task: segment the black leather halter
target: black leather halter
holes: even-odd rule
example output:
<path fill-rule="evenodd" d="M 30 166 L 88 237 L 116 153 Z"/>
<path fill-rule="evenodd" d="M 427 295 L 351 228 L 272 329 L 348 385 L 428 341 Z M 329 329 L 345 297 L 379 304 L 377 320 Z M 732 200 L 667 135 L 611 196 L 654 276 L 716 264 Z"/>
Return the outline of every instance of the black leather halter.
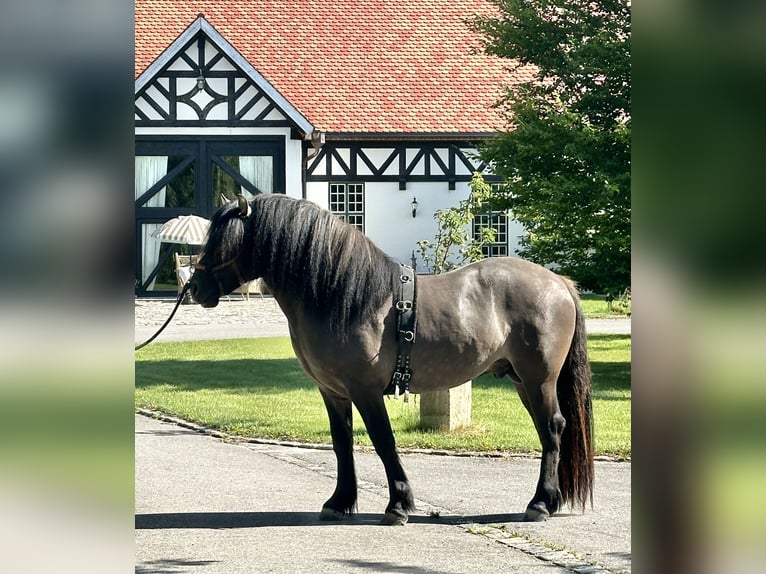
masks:
<path fill-rule="evenodd" d="M 232 268 L 240 285 L 244 284 L 247 282 L 242 275 L 237 264 L 237 260 L 240 254 L 238 252 L 234 257 L 227 261 L 212 267 L 209 271 L 213 276 L 217 283 L 219 288 L 219 293 L 221 297 L 225 296 L 227 292 L 224 288 L 223 284 L 218 275 L 219 272 L 230 267 Z M 199 263 L 194 264 L 194 269 L 196 270 L 207 271 L 206 267 Z"/>
<path fill-rule="evenodd" d="M 395 301 L 394 306 L 397 311 L 397 328 L 398 348 L 396 366 L 391 381 L 383 394 L 393 394 L 396 399 L 400 394 L 404 394 L 404 401 L 408 403 L 409 395 L 409 385 L 412 377 L 411 362 L 411 350 L 416 338 L 416 299 L 417 295 L 416 276 L 412 268 L 400 263 L 400 289 L 398 300 Z"/>

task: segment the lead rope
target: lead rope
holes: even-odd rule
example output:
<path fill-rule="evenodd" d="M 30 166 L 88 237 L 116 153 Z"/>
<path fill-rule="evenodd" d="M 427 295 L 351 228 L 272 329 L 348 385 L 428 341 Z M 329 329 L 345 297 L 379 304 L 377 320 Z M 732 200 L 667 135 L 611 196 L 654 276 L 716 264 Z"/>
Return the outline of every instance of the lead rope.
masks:
<path fill-rule="evenodd" d="M 191 285 L 190 279 L 183 287 L 182 290 L 178 296 L 176 303 L 170 315 L 163 325 L 159 329 L 155 334 L 143 343 L 137 346 L 136 346 L 134 350 L 138 350 L 142 348 L 147 345 L 155 339 L 166 327 L 169 324 L 181 303 L 184 297 L 189 289 Z"/>

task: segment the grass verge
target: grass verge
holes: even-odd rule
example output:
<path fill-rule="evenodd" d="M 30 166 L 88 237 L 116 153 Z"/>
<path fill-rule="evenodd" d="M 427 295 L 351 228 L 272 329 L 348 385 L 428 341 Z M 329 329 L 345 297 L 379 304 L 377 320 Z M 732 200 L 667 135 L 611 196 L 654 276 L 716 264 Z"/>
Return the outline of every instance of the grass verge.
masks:
<path fill-rule="evenodd" d="M 159 411 L 237 436 L 326 443 L 331 442 L 326 412 L 321 398 L 313 382 L 302 372 L 287 337 L 154 344 L 136 353 L 135 406 Z M 539 442 L 530 418 L 510 382 L 486 375 L 473 382 L 472 426 L 452 432 L 427 432 L 419 429 L 419 402 L 386 401 L 398 446 L 405 447 L 489 452 L 498 451 L 526 453 L 540 451 Z M 624 458 L 631 455 L 630 335 L 593 335 L 588 339 L 593 372 L 594 428 L 596 453 Z M 355 443 L 363 445 L 371 444 L 358 413 L 354 411 Z"/>
<path fill-rule="evenodd" d="M 623 312 L 618 311 L 620 305 L 614 305 L 611 310 L 605 295 L 588 294 L 580 294 L 581 305 L 584 313 L 587 318 L 601 319 L 606 318 L 625 318 L 628 316 Z"/>

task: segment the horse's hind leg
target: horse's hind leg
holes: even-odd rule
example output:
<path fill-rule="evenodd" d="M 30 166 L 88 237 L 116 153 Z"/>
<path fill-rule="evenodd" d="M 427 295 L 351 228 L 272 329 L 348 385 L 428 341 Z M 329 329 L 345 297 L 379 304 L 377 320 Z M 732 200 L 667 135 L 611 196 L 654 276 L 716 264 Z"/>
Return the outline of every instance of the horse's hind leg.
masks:
<path fill-rule="evenodd" d="M 337 479 L 336 488 L 332 496 L 324 503 L 320 516 L 320 520 L 339 520 L 356 509 L 357 497 L 357 485 L 353 455 L 353 424 L 351 402 L 320 389 L 329 416 L 333 447 L 337 460 Z"/>
<path fill-rule="evenodd" d="M 547 378 L 542 384 L 531 383 L 527 381 L 516 383 L 522 402 L 530 413 L 542 445 L 542 458 L 539 479 L 535 494 L 525 510 L 527 519 L 535 521 L 545 520 L 559 509 L 562 503 L 562 494 L 559 488 L 558 469 L 561 438 L 566 422 L 560 411 L 556 391 L 556 376 Z"/>
<path fill-rule="evenodd" d="M 395 447 L 395 441 L 388 414 L 385 407 L 383 394 L 370 396 L 355 397 L 354 402 L 362 417 L 369 435 L 377 453 L 384 465 L 388 483 L 390 500 L 381 524 L 388 525 L 404 525 L 408 519 L 408 513 L 415 509 L 411 488 Z"/>

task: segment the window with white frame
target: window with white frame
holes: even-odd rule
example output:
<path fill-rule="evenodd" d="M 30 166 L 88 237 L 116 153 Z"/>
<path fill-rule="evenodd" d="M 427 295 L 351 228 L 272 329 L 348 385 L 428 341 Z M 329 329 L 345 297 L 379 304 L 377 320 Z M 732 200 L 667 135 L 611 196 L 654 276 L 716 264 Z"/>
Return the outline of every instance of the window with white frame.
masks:
<path fill-rule="evenodd" d="M 330 211 L 342 220 L 356 227 L 364 233 L 364 183 L 332 183 L 330 186 L 329 205 Z"/>

